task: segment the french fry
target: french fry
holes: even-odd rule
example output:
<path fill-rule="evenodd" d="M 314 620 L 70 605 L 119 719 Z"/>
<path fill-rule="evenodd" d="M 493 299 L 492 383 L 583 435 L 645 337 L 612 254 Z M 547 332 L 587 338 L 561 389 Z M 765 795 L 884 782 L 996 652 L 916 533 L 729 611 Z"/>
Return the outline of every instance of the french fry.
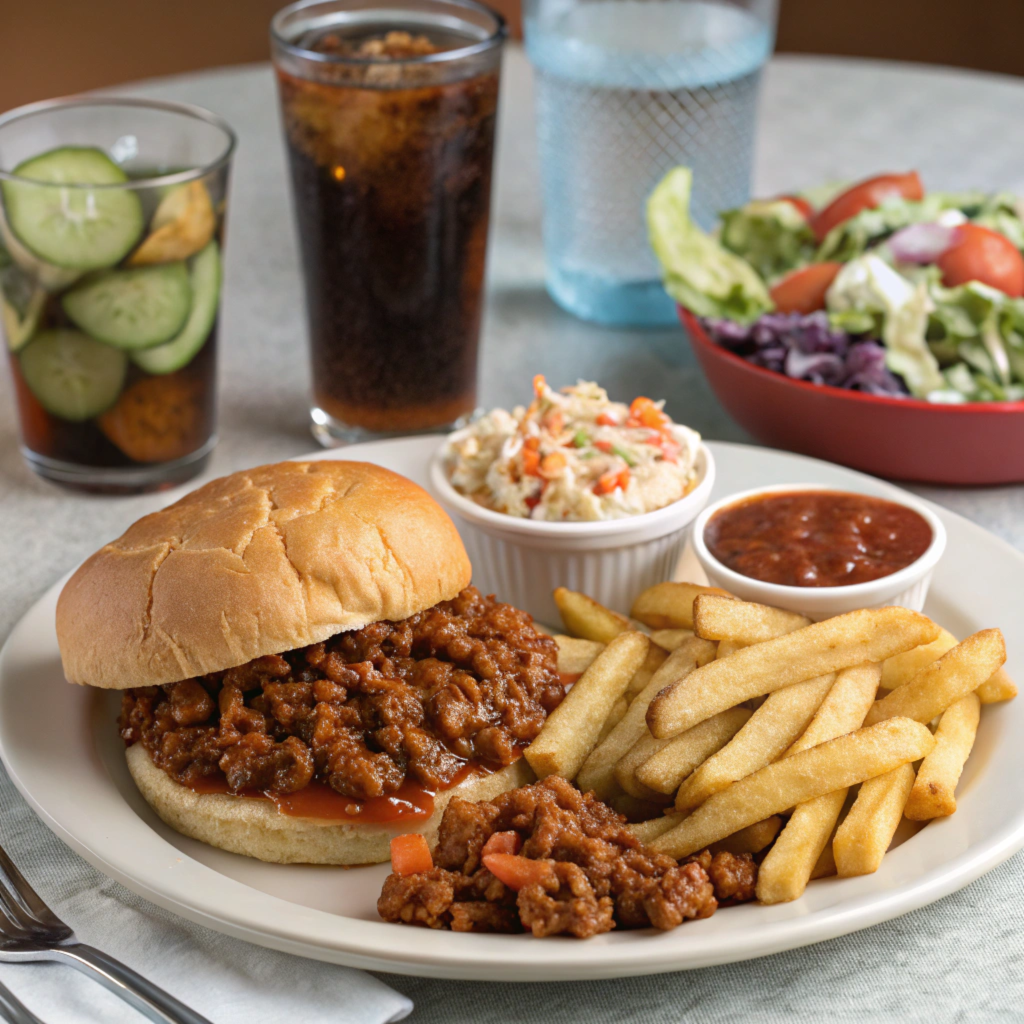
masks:
<path fill-rule="evenodd" d="M 948 631 L 942 628 L 940 634 L 932 643 L 924 644 L 887 659 L 882 665 L 880 685 L 883 689 L 892 690 L 904 685 L 958 644 L 958 640 Z"/>
<path fill-rule="evenodd" d="M 671 652 L 681 645 L 685 640 L 694 636 L 693 630 L 689 629 L 664 629 L 652 631 L 650 635 L 651 640 L 656 644 L 667 651 Z"/>
<path fill-rule="evenodd" d="M 632 679 L 627 689 L 627 694 L 631 699 L 637 694 L 644 690 L 660 667 L 664 664 L 670 653 L 652 641 L 644 663 Z"/>
<path fill-rule="evenodd" d="M 861 727 L 877 692 L 881 669 L 878 665 L 866 664 L 845 669 L 837 673 L 835 682 L 824 699 L 809 726 L 787 751 L 785 756 L 807 749 L 827 740 L 849 733 Z"/>
<path fill-rule="evenodd" d="M 782 819 L 778 816 L 772 816 L 762 821 L 755 823 L 713 844 L 708 848 L 711 853 L 726 852 L 736 855 L 747 853 L 759 853 L 774 841 L 782 826 Z"/>
<path fill-rule="evenodd" d="M 674 680 L 696 669 L 698 665 L 714 657 L 715 645 L 708 641 L 693 638 L 671 654 L 653 676 L 643 691 L 634 698 L 622 719 L 600 744 L 590 751 L 579 771 L 578 785 L 583 791 L 592 790 L 602 799 L 615 791 L 615 764 L 647 730 L 645 717 L 648 704 L 659 691 Z M 572 697 L 571 690 L 565 701 Z M 644 634 L 637 633 L 646 641 Z"/>
<path fill-rule="evenodd" d="M 563 674 L 570 675 L 582 675 L 605 646 L 600 642 L 581 639 L 560 634 L 554 637 L 558 647 L 558 671 Z"/>
<path fill-rule="evenodd" d="M 702 667 L 656 697 L 647 712 L 648 726 L 655 737 L 673 736 L 726 709 L 744 701 L 799 682 L 867 662 L 876 662 L 937 638 L 940 629 L 925 616 L 899 607 L 855 611 L 803 627 L 783 636 L 745 648 Z"/>
<path fill-rule="evenodd" d="M 794 684 L 774 692 L 725 746 L 706 761 L 681 784 L 675 799 L 676 811 L 692 810 L 736 781 L 748 776 L 774 761 L 805 731 L 834 682 L 835 676 L 831 674 Z"/>
<path fill-rule="evenodd" d="M 879 867 L 902 817 L 915 779 L 915 772 L 912 763 L 906 763 L 890 771 L 864 781 L 853 805 L 836 832 L 832 845 L 838 876 L 851 877 L 875 872 Z"/>
<path fill-rule="evenodd" d="M 907 717 L 922 723 L 930 722 L 963 697 L 972 692 L 992 676 L 1006 659 L 1005 645 L 1000 629 L 988 629 L 977 632 L 949 651 L 909 681 L 874 703 L 865 720 L 866 724 L 870 725 L 892 717 Z"/>
<path fill-rule="evenodd" d="M 644 738 L 631 750 L 630 755 L 642 744 L 649 744 L 640 752 L 649 754 L 635 771 L 635 776 L 640 783 L 659 793 L 670 795 L 676 791 L 682 782 L 705 761 L 727 744 L 752 715 L 749 708 L 738 707 L 722 712 L 674 738 L 664 739 Z"/>
<path fill-rule="evenodd" d="M 792 901 L 802 895 L 831 837 L 848 792 L 846 787 L 799 804 L 794 810 L 781 834 L 758 869 L 757 897 L 764 905 Z"/>
<path fill-rule="evenodd" d="M 817 860 L 811 873 L 810 878 L 812 880 L 828 877 L 835 876 L 837 872 L 831 840 L 825 846 Z"/>
<path fill-rule="evenodd" d="M 630 680 L 646 657 L 650 642 L 645 635 L 637 631 L 628 631 L 612 639 L 546 720 L 539 734 L 525 750 L 524 755 L 539 779 L 556 773 L 571 781 L 577 774 L 598 740 L 602 727 L 617 700 L 623 697 Z"/>
<path fill-rule="evenodd" d="M 1004 668 L 1000 667 L 987 681 L 980 685 L 976 691 L 982 704 L 996 703 L 1012 699 L 1017 696 L 1018 688 Z"/>
<path fill-rule="evenodd" d="M 628 709 L 629 703 L 625 697 L 617 699 L 603 725 L 598 740 L 599 745 L 622 718 Z"/>
<path fill-rule="evenodd" d="M 699 594 L 712 594 L 729 597 L 727 592 L 718 588 L 702 586 L 693 583 L 667 582 L 654 585 L 641 593 L 636 599 L 630 613 L 633 618 L 653 629 L 693 629 L 693 602 Z"/>
<path fill-rule="evenodd" d="M 651 737 L 645 726 L 645 732 L 617 762 L 614 767 L 614 776 L 617 783 L 624 791 L 633 795 L 654 801 L 668 802 L 669 794 L 664 794 L 647 786 L 637 778 L 636 771 L 651 755 L 659 749 L 659 745 L 671 742 L 671 740 L 658 740 Z"/>
<path fill-rule="evenodd" d="M 732 640 L 746 646 L 766 641 L 810 624 L 811 620 L 799 614 L 760 604 L 736 600 L 711 594 L 699 594 L 693 602 L 693 617 L 695 634 L 710 640 Z"/>
<path fill-rule="evenodd" d="M 844 788 L 797 805 L 775 844 L 759 868 L 757 891 L 759 900 L 766 904 L 790 901 L 802 895 L 833 833 L 848 791 Z M 833 738 L 844 735 L 860 727 L 877 691 L 881 668 L 877 665 L 862 665 L 838 672 L 835 682 L 808 728 L 783 756 L 795 754 Z"/>
<path fill-rule="evenodd" d="M 657 838 L 651 845 L 654 850 L 679 858 L 694 853 L 747 826 L 814 798 L 864 781 L 927 755 L 936 743 L 928 727 L 907 719 L 891 719 L 829 741 L 776 762 L 738 781 L 710 798 L 672 830 Z"/>
<path fill-rule="evenodd" d="M 907 818 L 920 821 L 951 815 L 956 809 L 955 790 L 964 766 L 974 744 L 980 716 L 980 700 L 976 693 L 971 693 L 949 707 L 943 714 L 935 733 L 936 747 L 922 762 L 904 811 Z"/>
<path fill-rule="evenodd" d="M 555 589 L 553 596 L 567 632 L 575 637 L 608 644 L 618 634 L 634 629 L 626 617 L 607 608 L 585 594 L 559 587 Z"/>
<path fill-rule="evenodd" d="M 746 646 L 734 640 L 721 640 L 718 645 L 718 652 L 717 656 L 719 659 L 727 657 Z"/>
<path fill-rule="evenodd" d="M 951 633 L 943 629 L 939 638 L 932 642 L 888 659 L 883 665 L 881 685 L 884 689 L 893 690 L 905 684 L 947 652 L 957 645 L 958 641 Z M 991 677 L 980 685 L 976 691 L 982 704 L 996 703 L 1014 698 L 1018 692 L 1017 686 L 1008 675 L 1004 667 L 1000 667 Z"/>
<path fill-rule="evenodd" d="M 644 844 L 649 845 L 654 839 L 672 829 L 682 821 L 685 815 L 677 814 L 663 814 L 645 821 L 627 825 L 626 828 Z"/>

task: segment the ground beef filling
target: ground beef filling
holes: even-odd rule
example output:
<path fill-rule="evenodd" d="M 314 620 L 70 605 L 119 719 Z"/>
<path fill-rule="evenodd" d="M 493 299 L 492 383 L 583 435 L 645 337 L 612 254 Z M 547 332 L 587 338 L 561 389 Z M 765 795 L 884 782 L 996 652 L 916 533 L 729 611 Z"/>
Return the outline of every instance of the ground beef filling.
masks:
<path fill-rule="evenodd" d="M 184 786 L 223 774 L 231 791 L 295 792 L 319 778 L 343 795 L 360 800 L 393 794 L 407 778 L 431 790 L 451 786 L 469 760 L 497 768 L 512 763 L 565 694 L 557 673 L 556 642 L 535 630 L 529 615 L 468 588 L 454 598 L 400 622 L 379 622 L 302 649 L 260 658 L 230 670 L 159 687 L 135 688 L 124 693 L 120 722 L 121 735 L 128 744 L 141 742 L 156 764 Z"/>
<path fill-rule="evenodd" d="M 758 868 L 750 855 L 705 852 L 681 862 L 647 849 L 625 826 L 625 819 L 591 794 L 583 794 L 562 778 L 552 776 L 539 783 L 508 792 L 489 802 L 472 803 L 456 798 L 448 804 L 441 822 L 432 872 L 386 878 L 378 904 L 378 913 L 387 921 L 473 932 L 531 932 L 536 936 L 564 934 L 585 938 L 618 927 L 672 929 L 685 921 L 711 916 L 721 901 L 738 902 L 753 900 Z M 551 863 L 549 883 L 529 885 L 514 893 L 483 866 L 480 851 L 492 833 L 515 830 L 522 840 L 521 855 Z"/>

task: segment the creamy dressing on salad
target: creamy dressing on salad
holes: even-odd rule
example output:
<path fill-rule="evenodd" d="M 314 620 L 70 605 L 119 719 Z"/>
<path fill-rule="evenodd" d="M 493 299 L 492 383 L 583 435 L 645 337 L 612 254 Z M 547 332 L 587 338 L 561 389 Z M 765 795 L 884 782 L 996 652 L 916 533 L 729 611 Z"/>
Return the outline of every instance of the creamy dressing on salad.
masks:
<path fill-rule="evenodd" d="M 539 374 L 534 380 L 535 399 L 528 407 L 494 410 L 449 437 L 443 454 L 451 485 L 485 507 L 514 516 L 549 521 L 602 521 L 643 514 L 669 505 L 689 493 L 697 484 L 695 462 L 701 435 L 671 420 L 658 402 L 639 397 L 630 405 L 611 401 L 603 388 L 592 382 L 582 382 L 555 392 Z"/>

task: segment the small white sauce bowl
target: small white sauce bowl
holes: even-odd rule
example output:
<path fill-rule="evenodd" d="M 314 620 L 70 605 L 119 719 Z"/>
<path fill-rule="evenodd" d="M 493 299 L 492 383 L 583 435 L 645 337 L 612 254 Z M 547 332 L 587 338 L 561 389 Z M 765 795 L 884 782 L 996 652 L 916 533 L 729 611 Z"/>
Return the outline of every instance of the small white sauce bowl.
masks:
<path fill-rule="evenodd" d="M 709 499 L 715 476 L 713 456 L 702 443 L 694 460 L 699 483 L 689 494 L 664 508 L 632 517 L 596 522 L 550 522 L 517 517 L 487 509 L 457 491 L 448 480 L 441 447 L 429 467 L 432 493 L 455 521 L 473 566 L 473 582 L 480 590 L 530 612 L 539 622 L 554 626 L 561 622 L 552 594 L 559 585 L 583 592 L 612 609 L 627 615 L 636 596 L 648 586 L 671 579 L 688 538 L 692 524 Z"/>
<path fill-rule="evenodd" d="M 798 491 L 831 492 L 839 489 L 809 484 L 793 484 L 759 488 L 732 495 L 704 509 L 694 523 L 693 534 L 694 551 L 711 584 L 723 588 L 741 599 L 782 608 L 802 614 L 815 621 L 858 609 L 895 605 L 922 612 L 934 570 L 946 547 L 946 534 L 943 524 L 927 507 L 910 498 L 895 498 L 872 494 L 864 495 L 907 507 L 925 519 L 932 531 L 932 542 L 918 559 L 899 571 L 872 581 L 842 586 L 822 587 L 798 587 L 764 582 L 743 575 L 727 567 L 712 555 L 705 542 L 704 533 L 710 519 L 722 510 L 761 496 Z"/>

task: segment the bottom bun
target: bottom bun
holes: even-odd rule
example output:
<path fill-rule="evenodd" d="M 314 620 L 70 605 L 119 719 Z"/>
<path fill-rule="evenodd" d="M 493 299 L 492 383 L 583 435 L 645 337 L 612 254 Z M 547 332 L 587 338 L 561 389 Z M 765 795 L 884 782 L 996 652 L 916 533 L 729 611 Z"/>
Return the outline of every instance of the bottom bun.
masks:
<path fill-rule="evenodd" d="M 137 743 L 126 749 L 128 768 L 142 795 L 163 821 L 182 834 L 221 849 L 272 863 L 293 864 L 350 865 L 384 863 L 390 859 L 390 839 L 403 832 L 422 832 L 433 846 L 445 806 L 453 796 L 473 801 L 491 800 L 500 794 L 536 780 L 524 757 L 495 773 L 470 777 L 451 789 L 436 793 L 434 813 L 425 821 L 387 825 L 328 821 L 285 815 L 269 800 L 220 794 L 201 794 L 181 785 L 154 764 L 144 747 Z"/>

